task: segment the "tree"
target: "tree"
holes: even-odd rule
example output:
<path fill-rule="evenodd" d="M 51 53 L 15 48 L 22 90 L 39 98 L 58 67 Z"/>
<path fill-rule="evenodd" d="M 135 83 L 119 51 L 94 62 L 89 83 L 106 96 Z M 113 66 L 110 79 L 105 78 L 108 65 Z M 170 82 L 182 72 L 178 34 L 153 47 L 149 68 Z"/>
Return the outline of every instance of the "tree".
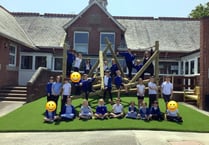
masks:
<path fill-rule="evenodd" d="M 207 16 L 209 16 L 209 2 L 203 5 L 201 4 L 195 7 L 195 9 L 193 9 L 189 15 L 189 17 L 194 18 L 201 18 Z"/>

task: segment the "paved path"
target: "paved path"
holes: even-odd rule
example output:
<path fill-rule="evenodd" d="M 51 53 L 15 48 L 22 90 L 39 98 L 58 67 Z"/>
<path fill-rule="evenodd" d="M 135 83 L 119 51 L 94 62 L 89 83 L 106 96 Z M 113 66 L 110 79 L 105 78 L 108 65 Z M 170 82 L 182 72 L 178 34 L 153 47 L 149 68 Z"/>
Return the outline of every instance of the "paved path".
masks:
<path fill-rule="evenodd" d="M 186 133 L 178 132 L 156 131 L 139 131 L 132 130 L 128 131 L 101 131 L 79 132 L 57 132 L 27 133 L 29 132 L 23 133 L 0 133 L 0 144 L 3 145 L 209 145 L 209 133 Z"/>
<path fill-rule="evenodd" d="M 8 114 L 8 113 L 13 111 L 22 106 L 25 102 L 17 101 L 0 101 L 0 117 L 5 115 Z"/>

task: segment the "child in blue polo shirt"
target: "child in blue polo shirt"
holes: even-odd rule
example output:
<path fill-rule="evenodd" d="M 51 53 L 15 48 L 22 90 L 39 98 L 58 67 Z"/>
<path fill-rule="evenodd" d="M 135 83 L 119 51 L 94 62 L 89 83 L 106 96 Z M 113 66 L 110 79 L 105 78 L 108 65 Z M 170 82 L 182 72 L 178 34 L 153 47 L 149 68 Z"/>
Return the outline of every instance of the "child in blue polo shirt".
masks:
<path fill-rule="evenodd" d="M 104 104 L 104 100 L 103 99 L 99 99 L 98 106 L 96 108 L 95 118 L 98 119 L 103 119 L 101 120 L 106 119 L 107 119 L 108 115 L 107 108 Z"/>
<path fill-rule="evenodd" d="M 46 86 L 47 96 L 47 102 L 50 101 L 54 100 L 53 99 L 52 94 L 52 87 L 54 80 L 53 76 L 52 75 L 49 79 L 49 81 Z"/>
<path fill-rule="evenodd" d="M 119 70 L 117 65 L 115 59 L 112 59 L 112 66 L 110 67 L 111 75 L 112 78 L 116 76 L 116 71 Z"/>
<path fill-rule="evenodd" d="M 138 117 L 143 120 L 150 120 L 151 115 L 150 117 L 150 111 L 148 107 L 147 108 L 147 103 L 146 102 L 142 102 L 142 104 L 140 108 L 139 109 L 139 113 Z"/>
<path fill-rule="evenodd" d="M 55 111 L 51 112 L 47 110 L 45 112 L 44 122 L 49 123 L 51 123 L 57 120 L 58 119 L 60 118 L 57 116 L 56 117 L 56 112 Z"/>
<path fill-rule="evenodd" d="M 91 119 L 92 118 L 93 114 L 92 110 L 88 103 L 88 100 L 84 100 L 80 110 L 79 117 L 81 119 Z"/>
<path fill-rule="evenodd" d="M 75 114 L 76 114 L 74 106 L 72 105 L 72 101 L 70 97 L 69 98 L 68 96 L 67 101 L 64 107 L 62 108 L 61 115 L 60 115 L 62 120 L 71 120 L 75 118 Z"/>

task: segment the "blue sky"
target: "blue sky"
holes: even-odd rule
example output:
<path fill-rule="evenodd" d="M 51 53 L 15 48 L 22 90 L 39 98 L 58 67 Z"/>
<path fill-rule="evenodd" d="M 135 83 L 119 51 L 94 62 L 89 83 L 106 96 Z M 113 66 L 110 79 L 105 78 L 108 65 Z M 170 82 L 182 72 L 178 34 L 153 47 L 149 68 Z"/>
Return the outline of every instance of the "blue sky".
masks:
<path fill-rule="evenodd" d="M 188 17 L 188 15 L 191 11 L 193 9 L 198 5 L 207 3 L 207 0 L 108 0 L 108 6 L 107 8 L 111 15 L 116 16 L 138 16 L 167 17 Z M 45 13 L 54 13 L 77 14 L 88 5 L 88 0 L 0 0 L 0 5 L 1 5 L 7 9 L 12 12 L 37 12 L 42 14 Z"/>

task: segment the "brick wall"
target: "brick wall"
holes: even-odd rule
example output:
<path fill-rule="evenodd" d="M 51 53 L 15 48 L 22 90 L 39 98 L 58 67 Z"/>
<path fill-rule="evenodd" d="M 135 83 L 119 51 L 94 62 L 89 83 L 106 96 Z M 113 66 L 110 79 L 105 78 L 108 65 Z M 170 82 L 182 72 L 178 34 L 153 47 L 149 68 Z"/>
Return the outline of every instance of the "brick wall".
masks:
<path fill-rule="evenodd" d="M 200 26 L 200 86 L 201 90 L 200 91 L 201 99 L 200 108 L 205 109 L 209 109 L 209 96 L 205 97 L 207 95 L 209 95 L 209 80 L 208 76 L 209 62 L 209 56 L 208 58 L 209 50 L 209 17 L 201 19 Z"/>
<path fill-rule="evenodd" d="M 115 36 L 116 36 L 115 40 L 115 44 L 116 48 L 120 45 L 121 38 L 121 34 L 125 33 L 123 32 L 122 32 L 118 26 L 109 18 L 108 17 L 97 5 L 95 5 L 90 8 L 76 21 L 68 28 L 67 32 L 69 41 L 73 48 L 74 32 L 75 31 L 85 31 L 89 32 L 89 54 L 93 55 L 98 54 L 100 45 L 100 32 L 115 32 Z"/>
<path fill-rule="evenodd" d="M 18 72 L 19 60 L 18 62 L 19 58 L 19 49 L 17 49 L 17 51 L 16 65 L 15 69 L 14 67 L 12 68 L 8 67 L 9 61 L 9 43 L 11 43 L 8 39 L 1 37 L 0 38 L 0 88 L 4 86 L 9 86 L 13 85 L 13 86 L 18 84 Z"/>

